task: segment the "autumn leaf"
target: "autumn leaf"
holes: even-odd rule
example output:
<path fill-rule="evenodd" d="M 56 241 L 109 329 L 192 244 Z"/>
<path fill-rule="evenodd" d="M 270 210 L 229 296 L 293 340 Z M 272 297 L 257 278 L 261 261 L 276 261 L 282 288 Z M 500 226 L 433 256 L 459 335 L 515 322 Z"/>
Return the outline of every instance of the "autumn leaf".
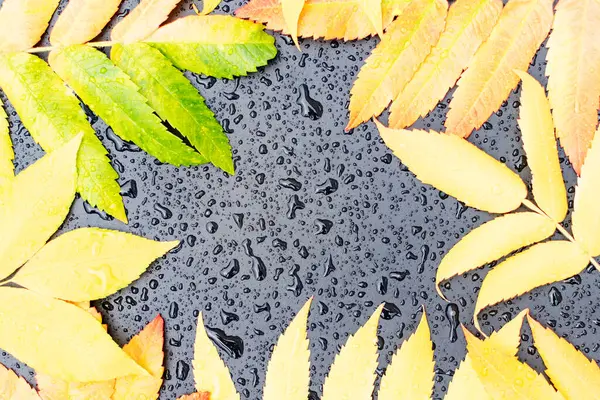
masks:
<path fill-rule="evenodd" d="M 210 393 L 206 392 L 201 392 L 203 393 L 194 393 L 189 395 L 185 395 L 183 396 L 178 398 L 178 400 L 211 400 L 211 396 Z"/>
<path fill-rule="evenodd" d="M 360 6 L 369 19 L 375 31 L 380 37 L 383 36 L 383 25 L 382 4 L 382 0 L 360 0 L 359 3 Z"/>
<path fill-rule="evenodd" d="M 5 400 L 15 399 L 16 400 L 41 400 L 37 393 L 23 378 L 19 377 L 11 370 L 0 364 L 0 399 Z"/>
<path fill-rule="evenodd" d="M 135 8 L 112 29 L 111 34 L 111 40 L 123 43 L 131 43 L 143 40 L 145 39 L 158 29 L 161 24 L 167 19 L 169 15 L 181 0 L 141 0 Z"/>
<path fill-rule="evenodd" d="M 598 109 L 600 105 L 600 76 L 597 71 L 600 66 L 600 42 L 597 38 L 600 21 L 600 3 L 596 0 L 560 0 L 557 5 L 552 31 L 548 43 L 546 75 L 548 75 L 548 95 L 553 112 L 557 135 L 565 151 L 575 170 L 579 174 L 598 124 Z"/>
<path fill-rule="evenodd" d="M 70 0 L 65 8 L 53 26 L 50 37 L 50 41 L 54 45 L 66 46 L 74 44 L 82 44 L 91 40 L 100 34 L 102 30 L 112 17 L 118 11 L 121 0 Z"/>
<path fill-rule="evenodd" d="M 14 176 L 14 169 L 13 165 L 14 153 L 10 136 L 8 118 L 4 109 L 4 105 L 0 99 L 0 189 L 4 184 L 4 180 L 11 180 Z"/>
<path fill-rule="evenodd" d="M 281 0 L 281 4 L 283 16 L 287 28 L 290 32 L 293 40 L 297 48 L 300 50 L 300 47 L 298 41 L 298 27 L 300 15 L 305 4 L 305 0 Z"/>
<path fill-rule="evenodd" d="M 26 50 L 32 47 L 39 41 L 46 30 L 49 22 L 60 1 L 61 0 L 3 0 L 0 12 L 0 52 L 16 52 Z"/>
<path fill-rule="evenodd" d="M 448 6 L 446 0 L 414 0 L 404 9 L 398 19 L 388 27 L 380 42 L 367 59 L 358 76 L 352 88 L 349 106 L 349 122 L 345 130 L 351 129 L 374 116 L 378 116 L 387 106 L 405 87 L 437 41 L 443 28 Z"/>
<path fill-rule="evenodd" d="M 504 8 L 489 37 L 475 54 L 468 67 L 458 82 L 458 86 L 451 101 L 445 124 L 448 133 L 468 138 L 473 129 L 478 129 L 501 105 L 520 80 L 513 70 L 526 70 L 537 50 L 548 34 L 552 23 L 552 8 L 553 0 L 511 0 Z"/>
<path fill-rule="evenodd" d="M 39 395 L 43 400 L 111 400 L 114 392 L 114 380 L 95 382 L 68 382 L 60 379 L 54 378 L 48 375 L 37 373 L 36 377 Z"/>
<path fill-rule="evenodd" d="M 200 15 L 206 15 L 210 14 L 213 10 L 215 10 L 217 6 L 221 3 L 221 0 L 203 0 L 203 7 L 201 13 L 200 11 Z"/>

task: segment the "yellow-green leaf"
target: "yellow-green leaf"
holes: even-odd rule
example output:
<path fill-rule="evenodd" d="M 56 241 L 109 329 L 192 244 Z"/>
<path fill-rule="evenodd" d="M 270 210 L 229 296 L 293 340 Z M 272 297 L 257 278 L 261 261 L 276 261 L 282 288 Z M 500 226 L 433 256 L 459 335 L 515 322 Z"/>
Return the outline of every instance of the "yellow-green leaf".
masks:
<path fill-rule="evenodd" d="M 121 0 L 70 0 L 51 30 L 50 40 L 53 45 L 65 46 L 75 44 L 82 44 L 91 40 L 100 34 L 102 30 L 112 17 L 118 11 Z"/>
<path fill-rule="evenodd" d="M 383 303 L 375 311 L 369 319 L 354 335 L 349 337 L 345 345 L 336 357 L 323 386 L 323 393 L 322 400 L 371 400 L 373 389 L 376 376 L 375 372 L 378 357 L 377 350 L 377 331 L 379 318 L 383 307 Z"/>
<path fill-rule="evenodd" d="M 309 343 L 307 337 L 307 321 L 312 299 L 309 299 L 298 313 L 284 333 L 279 338 L 270 360 L 266 374 L 263 400 L 306 400 L 308 396 L 310 376 L 310 358 Z"/>
<path fill-rule="evenodd" d="M 0 99 L 0 194 L 5 180 L 14 178 L 14 169 L 13 164 L 14 154 L 9 129 L 8 117 L 4 109 L 4 105 Z"/>
<path fill-rule="evenodd" d="M 151 35 L 168 17 L 171 12 L 182 0 L 142 0 L 129 14 L 112 29 L 111 34 L 111 40 L 123 43 L 130 43 L 140 41 Z"/>
<path fill-rule="evenodd" d="M 60 1 L 61 0 L 4 0 L 0 12 L 0 52 L 16 52 L 26 50 L 34 46 L 40 39 L 46 30 L 49 22 Z"/>
<path fill-rule="evenodd" d="M 300 15 L 305 4 L 305 0 L 281 0 L 282 13 L 288 30 L 297 48 L 300 49 L 298 41 L 298 27 Z"/>
<path fill-rule="evenodd" d="M 5 400 L 40 400 L 40 398 L 35 390 L 22 378 L 18 376 L 11 370 L 7 369 L 4 365 L 0 364 L 0 399 Z"/>
<path fill-rule="evenodd" d="M 414 334 L 410 336 L 393 357 L 382 379 L 378 396 L 378 400 L 417 399 L 427 399 L 431 398 L 434 374 L 433 345 L 431 341 L 429 328 L 425 311 L 424 311 L 420 322 Z"/>
<path fill-rule="evenodd" d="M 419 130 L 396 130 L 385 127 L 377 122 L 380 134 L 385 143 L 404 164 L 424 183 L 429 184 L 475 208 L 493 213 L 505 213 L 518 208 L 526 196 L 527 190 L 520 177 L 507 167 L 467 141 L 454 136 Z"/>
<path fill-rule="evenodd" d="M 74 305 L 23 289 L 3 287 L 0 290 L 0 303 L 17 306 L 0 308 L 0 347 L 38 371 L 68 381 L 79 381 L 83 382 L 108 380 L 127 375 L 147 375 L 146 371 L 134 362 L 127 354 L 123 352 L 91 314 Z"/>
<path fill-rule="evenodd" d="M 96 228 L 83 228 L 68 232 L 51 241 L 44 247 L 26 264 L 20 269 L 14 278 L 14 282 L 31 290 L 54 297 L 74 302 L 93 300 L 106 297 L 129 284 L 136 279 L 146 270 L 150 263 L 176 246 L 179 242 L 157 242 L 127 233 Z"/>
<path fill-rule="evenodd" d="M 221 2 L 221 0 L 203 0 L 203 6 L 202 11 L 198 14 L 201 15 L 206 15 L 212 12 Z"/>

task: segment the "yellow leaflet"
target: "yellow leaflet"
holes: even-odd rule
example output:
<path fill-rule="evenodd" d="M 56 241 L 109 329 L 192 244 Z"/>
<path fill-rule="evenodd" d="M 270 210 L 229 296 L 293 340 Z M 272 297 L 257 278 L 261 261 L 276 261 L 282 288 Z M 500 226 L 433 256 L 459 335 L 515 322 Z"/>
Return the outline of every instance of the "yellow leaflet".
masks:
<path fill-rule="evenodd" d="M 556 228 L 555 222 L 549 218 L 533 212 L 521 212 L 498 217 L 476 228 L 463 237 L 444 257 L 438 268 L 436 276 L 436 286 L 439 292 L 440 283 L 454 276 L 473 270 L 523 247 L 527 246 L 545 239 L 552 235 Z"/>
<path fill-rule="evenodd" d="M 220 358 L 218 352 L 209 338 L 205 329 L 203 321 L 202 314 L 199 314 L 194 349 L 194 358 L 192 362 L 196 388 L 198 392 L 207 392 L 211 393 L 210 400 L 239 400 L 240 398 L 235 388 L 228 369 Z"/>
<path fill-rule="evenodd" d="M 297 48 L 300 50 L 300 47 L 298 41 L 298 27 L 300 15 L 305 4 L 305 0 L 281 0 L 281 4 L 283 16 L 287 27 L 294 42 Z"/>
<path fill-rule="evenodd" d="M 4 307 L 0 309 L 0 347 L 27 364 L 38 372 L 50 375 L 62 380 L 86 382 L 108 380 L 127 375 L 147 375 L 146 371 L 135 363 L 129 356 L 121 350 L 92 315 L 71 304 L 22 289 L 4 287 L 0 289 L 0 303 L 18 305 L 18 307 Z"/>
<path fill-rule="evenodd" d="M 40 39 L 46 30 L 49 22 L 60 1 L 61 0 L 4 0 L 0 12 L 0 52 L 16 52 L 26 50 L 34 46 Z"/>
<path fill-rule="evenodd" d="M 380 389 L 378 395 L 378 400 L 416 399 L 426 399 L 431 398 L 434 374 L 433 345 L 431 341 L 429 327 L 427 321 L 426 313 L 423 312 L 422 318 L 416 331 L 401 347 L 393 357 L 381 381 Z"/>
<path fill-rule="evenodd" d="M 548 383 L 545 378 L 526 364 L 522 363 L 513 355 L 507 353 L 493 342 L 489 340 L 481 341 L 474 336 L 467 330 L 463 328 L 467 344 L 467 350 L 472 362 L 473 367 L 491 399 L 498 400 L 533 399 L 540 400 L 557 400 L 563 398 Z"/>
<path fill-rule="evenodd" d="M 553 123 L 550 107 L 543 88 L 534 78 L 522 71 L 514 71 L 522 81 L 522 88 L 520 114 L 518 120 L 522 135 L 524 149 L 527 155 L 528 164 L 532 172 L 532 180 L 533 192 L 537 205 L 548 215 L 558 223 L 565 218 L 568 208 L 566 190 L 559 162 Z"/>
<path fill-rule="evenodd" d="M 502 0 L 459 0 L 450 7 L 445 28 L 439 40 L 411 80 L 392 102 L 389 123 L 390 127 L 400 129 L 411 125 L 420 117 L 425 115 L 435 107 L 438 101 L 442 100 L 450 88 L 454 86 L 461 73 L 466 67 L 478 48 L 489 35 L 502 9 Z"/>
<path fill-rule="evenodd" d="M 600 207 L 598 207 L 598 200 L 600 197 L 600 187 L 597 182 L 600 182 L 600 132 L 600 127 L 592 143 L 585 162 L 582 168 L 576 191 L 572 219 L 572 227 L 575 238 L 584 248 L 588 253 L 594 257 L 600 255 L 600 220 Z"/>
<path fill-rule="evenodd" d="M 430 185 L 462 201 L 469 206 L 493 213 L 505 213 L 518 208 L 527 195 L 526 188 L 520 177 L 504 165 L 470 143 L 455 136 L 419 130 L 395 130 L 387 128 L 377 122 L 380 134 L 385 143 L 394 153 L 422 182 Z"/>
<path fill-rule="evenodd" d="M 600 24 L 600 2 L 596 0 L 561 0 L 557 4 L 553 27 L 548 43 L 546 75 L 548 75 L 548 94 L 553 113 L 557 135 L 575 170 L 579 174 L 598 123 L 598 111 L 600 99 L 600 75 L 597 70 L 600 66 L 600 40 L 598 40 L 598 28 Z"/>
<path fill-rule="evenodd" d="M 13 399 L 18 400 L 40 400 L 40 398 L 35 390 L 22 378 L 18 376 L 11 370 L 7 369 L 4 365 L 0 364 L 0 399 L 5 400 L 9 400 Z"/>
<path fill-rule="evenodd" d="M 127 233 L 96 228 L 83 228 L 66 233 L 51 241 L 34 256 L 15 276 L 14 281 L 22 286 L 53 297 L 76 302 L 99 299 L 107 296 L 128 285 L 145 271 L 150 263 L 176 246 L 179 242 L 157 242 Z"/>
<path fill-rule="evenodd" d="M 203 393 L 195 393 L 188 395 L 183 396 L 178 398 L 178 400 L 211 400 L 211 396 L 210 393 L 206 392 L 201 392 Z"/>
<path fill-rule="evenodd" d="M 346 129 L 351 129 L 374 116 L 378 116 L 395 96 L 399 93 L 410 80 L 417 69 L 429 53 L 432 47 L 437 41 L 443 28 L 448 6 L 446 0 L 414 0 L 404 8 L 401 14 L 388 28 L 381 41 L 368 57 L 357 78 L 352 89 L 349 107 L 349 122 Z"/>
<path fill-rule="evenodd" d="M 2 188 L 4 185 L 4 180 L 14 178 L 14 169 L 13 164 L 14 154 L 9 129 L 8 117 L 6 114 L 2 101 L 0 99 L 0 193 L 2 192 Z"/>
<path fill-rule="evenodd" d="M 383 27 L 382 4 L 382 0 L 359 0 L 358 2 L 363 11 L 370 21 L 373 26 L 375 32 L 381 37 L 383 36 Z"/>
<path fill-rule="evenodd" d="M 589 256 L 576 244 L 566 241 L 551 241 L 537 244 L 514 256 L 509 258 L 492 269 L 485 278 L 482 284 L 476 304 L 474 315 L 475 326 L 481 331 L 478 320 L 479 313 L 487 307 L 523 294 L 535 288 L 572 277 L 582 271 L 589 264 Z"/>
<path fill-rule="evenodd" d="M 53 45 L 57 45 L 66 46 L 74 44 L 82 44 L 87 42 L 99 35 L 104 27 L 118 10 L 121 0 L 70 0 L 51 30 L 50 40 Z"/>
<path fill-rule="evenodd" d="M 18 175 L 15 179 L 10 182 L 10 187 L 0 196 L 0 279 L 7 277 L 38 251 L 59 227 L 68 213 L 74 197 L 77 177 L 76 170 L 76 157 L 82 138 L 81 134 L 62 147 L 43 157 Z"/>
<path fill-rule="evenodd" d="M 478 50 L 460 79 L 452 100 L 445 124 L 448 132 L 463 137 L 468 137 L 474 129 L 478 129 L 501 105 L 518 83 L 520 79 L 514 74 L 513 69 L 526 70 L 537 50 L 546 37 L 551 27 L 553 15 L 552 8 L 553 0 L 510 0 L 504 8 L 489 37 Z"/>
<path fill-rule="evenodd" d="M 112 396 L 114 392 L 114 380 L 95 382 L 69 382 L 54 378 L 48 375 L 37 373 L 36 378 L 40 397 L 44 400 L 112 400 Z"/>
<path fill-rule="evenodd" d="M 323 393 L 322 400 L 370 400 L 372 395 L 374 383 L 376 378 L 375 371 L 378 357 L 377 350 L 377 332 L 379 317 L 383 308 L 383 303 L 376 310 L 366 323 L 352 336 L 348 340 L 336 357 L 323 386 Z"/>
<path fill-rule="evenodd" d="M 114 27 L 111 33 L 111 40 L 126 43 L 130 43 L 140 41 L 151 35 L 166 20 L 173 9 L 179 4 L 181 0 L 142 0 L 121 22 Z"/>
<path fill-rule="evenodd" d="M 560 393 L 568 400 L 594 399 L 600 392 L 600 370 L 595 361 L 587 359 L 585 355 L 574 348 L 570 343 L 528 316 L 528 321 L 532 331 L 535 346 L 543 360 L 546 367 L 546 373 Z"/>
<path fill-rule="evenodd" d="M 310 358 L 309 343 L 307 337 L 307 321 L 312 299 L 309 299 L 296 316 L 279 340 L 274 350 L 269 363 L 266 375 L 263 400 L 306 400 L 308 396 L 310 376 Z"/>
<path fill-rule="evenodd" d="M 200 15 L 207 15 L 210 13 L 220 4 L 221 0 L 203 0 L 203 7 L 201 13 L 200 11 Z"/>

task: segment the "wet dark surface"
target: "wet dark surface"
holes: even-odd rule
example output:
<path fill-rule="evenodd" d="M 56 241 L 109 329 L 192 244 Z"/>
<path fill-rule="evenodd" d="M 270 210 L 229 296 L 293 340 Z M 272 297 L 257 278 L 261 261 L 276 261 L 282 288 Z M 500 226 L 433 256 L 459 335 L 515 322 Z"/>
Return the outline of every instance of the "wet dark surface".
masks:
<path fill-rule="evenodd" d="M 377 39 L 354 42 L 300 40 L 303 53 L 299 53 L 288 38 L 275 34 L 279 55 L 263 70 L 238 80 L 224 81 L 189 75 L 229 134 L 234 153 L 237 174 L 232 178 L 212 167 L 180 168 L 158 164 L 154 158 L 119 140 L 103 122 L 92 116 L 95 128 L 109 150 L 120 179 L 131 225 L 107 220 L 77 199 L 62 232 L 84 226 L 100 226 L 123 230 L 161 240 L 182 239 L 181 248 L 154 264 L 137 282 L 107 299 L 96 303 L 117 342 L 123 344 L 159 312 L 166 320 L 166 373 L 161 399 L 170 399 L 194 391 L 191 365 L 196 316 L 202 311 L 211 336 L 228 366 L 243 398 L 260 399 L 268 356 L 278 336 L 310 295 L 315 297 L 308 325 L 311 342 L 311 389 L 316 400 L 329 366 L 337 350 L 381 302 L 387 302 L 380 325 L 381 367 L 385 366 L 393 352 L 417 326 L 422 304 L 426 306 L 435 344 L 436 365 L 435 398 L 443 397 L 453 371 L 464 355 L 464 340 L 458 323 L 470 326 L 476 295 L 488 267 L 451 280 L 446 289 L 451 305 L 438 297 L 434 289 L 435 270 L 441 258 L 466 232 L 491 218 L 489 214 L 464 207 L 457 200 L 419 182 L 382 143 L 372 123 L 362 125 L 349 135 L 344 133 L 350 89 L 355 76 Z M 572 279 L 538 289 L 516 300 L 494 307 L 482 315 L 482 325 L 489 333 L 528 306 L 536 318 L 552 327 L 594 359 L 600 358 L 598 327 L 600 323 L 600 276 L 591 269 Z M 516 126 L 518 95 L 513 93 L 503 107 L 469 140 L 520 173 L 527 183 L 531 180 Z M 10 107 L 18 171 L 42 155 Z M 418 126 L 439 129 L 445 117 L 447 99 Z M 0 361 L 32 381 L 31 371 L 3 352 Z M 520 356 L 540 367 L 528 335 Z M 571 201 L 574 193 L 575 176 L 571 168 L 562 161 Z M 544 49 L 529 72 L 540 78 L 544 69 Z M 242 3 L 225 2 L 217 12 L 230 13 Z M 181 13 L 191 12 L 190 0 L 180 7 Z M 125 2 L 123 9 L 136 1 Z"/>

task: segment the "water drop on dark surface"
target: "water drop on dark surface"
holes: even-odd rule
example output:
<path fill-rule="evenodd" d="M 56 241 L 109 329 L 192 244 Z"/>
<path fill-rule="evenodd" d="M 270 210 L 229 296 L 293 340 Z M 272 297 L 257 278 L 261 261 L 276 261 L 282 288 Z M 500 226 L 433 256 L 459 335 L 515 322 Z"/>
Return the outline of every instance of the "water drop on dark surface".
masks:
<path fill-rule="evenodd" d="M 459 313 L 459 309 L 456 303 L 449 303 L 446 307 L 445 313 L 447 318 L 449 322 L 449 340 L 454 343 L 458 338 L 457 330 L 460 324 Z"/>
<path fill-rule="evenodd" d="M 299 95 L 295 103 L 301 106 L 301 115 L 309 118 L 312 120 L 317 120 L 321 118 L 323 114 L 323 107 L 321 103 L 310 97 L 308 86 L 306 84 L 302 84 L 299 88 Z"/>
<path fill-rule="evenodd" d="M 207 335 L 215 345 L 226 353 L 230 357 L 235 358 L 239 358 L 243 355 L 244 349 L 244 342 L 240 337 L 231 335 L 227 335 L 223 330 L 216 328 L 212 328 L 207 326 L 206 329 Z"/>

